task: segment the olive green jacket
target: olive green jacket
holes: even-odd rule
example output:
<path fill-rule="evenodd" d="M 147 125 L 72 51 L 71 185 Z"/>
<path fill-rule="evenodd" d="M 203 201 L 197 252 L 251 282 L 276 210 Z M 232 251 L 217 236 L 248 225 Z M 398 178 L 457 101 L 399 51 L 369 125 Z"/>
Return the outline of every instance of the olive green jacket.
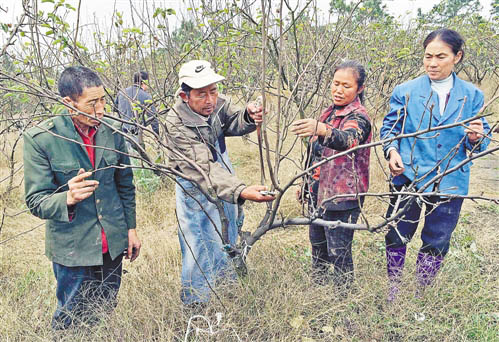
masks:
<path fill-rule="evenodd" d="M 188 105 L 179 97 L 174 106 L 168 113 L 166 119 L 167 135 L 167 141 L 169 149 L 169 164 L 188 177 L 205 191 L 209 193 L 212 188 L 217 197 L 229 203 L 243 203 L 239 196 L 246 186 L 241 180 L 216 161 L 219 157 L 215 152 L 215 146 L 218 142 L 222 154 L 226 151 L 225 137 L 240 136 L 256 131 L 256 126 L 253 120 L 244 109 L 235 108 L 231 103 L 230 99 L 220 95 L 213 113 L 208 121 L 205 117 L 192 111 Z M 188 160 L 195 162 L 200 169 L 208 176 L 208 183 L 202 175 Z"/>
<path fill-rule="evenodd" d="M 90 178 L 99 181 L 99 185 L 92 196 L 76 204 L 74 208 L 74 215 L 70 223 L 68 215 L 67 197 L 68 181 L 77 175 L 79 169 L 92 170 L 92 166 L 83 142 L 70 117 L 66 115 L 51 118 L 28 130 L 24 135 L 24 160 L 25 198 L 28 208 L 35 216 L 46 220 L 46 235 L 45 244 L 47 257 L 54 262 L 67 266 L 90 266 L 102 264 L 102 249 L 101 226 L 104 230 L 108 241 L 110 255 L 113 260 L 128 247 L 128 230 L 136 227 L 135 188 L 133 182 L 133 174 L 131 168 L 115 168 L 120 165 L 130 165 L 129 157 L 116 151 L 127 152 L 123 136 L 101 123 L 95 136 L 95 171 Z"/>

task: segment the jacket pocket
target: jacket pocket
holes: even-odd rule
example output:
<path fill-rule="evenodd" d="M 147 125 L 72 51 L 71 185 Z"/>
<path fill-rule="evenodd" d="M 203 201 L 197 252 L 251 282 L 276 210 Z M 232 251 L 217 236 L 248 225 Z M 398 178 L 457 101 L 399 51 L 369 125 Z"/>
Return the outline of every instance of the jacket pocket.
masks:
<path fill-rule="evenodd" d="M 58 186 L 64 187 L 60 190 L 64 191 L 67 190 L 67 184 L 69 180 L 77 175 L 80 168 L 79 162 L 75 160 L 51 160 L 51 168 L 54 174 L 55 179 Z"/>
<path fill-rule="evenodd" d="M 103 156 L 104 165 L 103 165 L 102 169 L 104 170 L 98 171 L 102 173 L 99 175 L 99 179 L 100 179 L 105 183 L 115 182 L 114 181 L 114 176 L 116 169 L 117 164 L 118 166 L 118 156 L 114 153 L 109 153 L 106 151 Z"/>
<path fill-rule="evenodd" d="M 460 169 L 462 172 L 467 173 L 469 172 L 471 167 L 473 164 L 474 163 L 470 162 L 460 167 Z"/>
<path fill-rule="evenodd" d="M 50 220 L 47 225 L 46 240 L 46 245 L 52 256 L 59 256 L 68 255 L 74 252 L 76 235 L 78 234 L 78 229 L 71 223 L 59 222 L 54 220 Z"/>

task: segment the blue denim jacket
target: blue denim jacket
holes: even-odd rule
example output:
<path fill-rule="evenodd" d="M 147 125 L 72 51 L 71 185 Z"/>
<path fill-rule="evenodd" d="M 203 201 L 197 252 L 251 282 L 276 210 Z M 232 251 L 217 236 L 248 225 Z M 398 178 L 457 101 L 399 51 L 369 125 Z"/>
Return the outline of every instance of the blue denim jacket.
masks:
<path fill-rule="evenodd" d="M 453 74 L 454 84 L 444 113 L 439 114 L 439 102 L 438 95 L 432 91 L 429 77 L 425 75 L 396 86 L 390 100 L 390 110 L 384 119 L 380 134 L 382 140 L 404 134 L 420 131 L 428 128 L 446 125 L 465 120 L 477 115 L 484 102 L 483 93 L 471 83 L 462 80 Z M 413 137 L 395 140 L 384 145 L 385 152 L 393 146 L 401 155 L 405 170 L 403 174 L 393 179 L 394 184 L 399 185 L 406 182 L 416 180 L 416 187 L 420 188 L 439 173 L 452 168 L 467 158 L 467 150 L 478 152 L 484 151 L 489 143 L 489 138 L 482 139 L 478 146 L 474 146 L 469 142 L 463 126 L 457 126 L 450 128 L 426 133 Z M 467 195 L 471 162 L 464 165 L 457 170 L 443 177 L 439 185 L 440 193 Z M 485 133 L 489 134 L 490 128 L 486 120 L 482 118 Z M 428 186 L 424 192 L 434 191 L 433 186 Z M 407 101 L 407 110 L 403 109 Z M 439 163 L 439 167 L 434 167 Z"/>

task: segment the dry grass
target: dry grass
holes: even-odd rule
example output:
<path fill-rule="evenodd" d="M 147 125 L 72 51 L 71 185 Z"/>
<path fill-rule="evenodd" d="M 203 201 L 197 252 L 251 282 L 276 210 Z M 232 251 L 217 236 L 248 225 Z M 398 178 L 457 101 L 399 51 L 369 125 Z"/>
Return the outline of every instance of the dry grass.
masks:
<path fill-rule="evenodd" d="M 216 288 L 221 301 L 214 299 L 209 307 L 201 312 L 212 324 L 216 324 L 216 312 L 223 314 L 220 324 L 214 327 L 215 335 L 191 333 L 191 341 L 260 341 L 496 341 L 499 334 L 498 283 L 499 246 L 495 223 L 499 218 L 499 207 L 495 205 L 478 206 L 472 203 L 466 207 L 454 236 L 450 253 L 435 285 L 422 300 L 414 298 L 414 278 L 415 258 L 420 242 L 415 240 L 410 246 L 403 291 L 398 302 L 390 306 L 385 303 L 386 288 L 383 234 L 356 233 L 353 250 L 356 269 L 355 285 L 349 292 L 342 292 L 331 286 L 318 287 L 310 281 L 310 249 L 306 227 L 283 229 L 269 233 L 257 243 L 249 256 L 249 276 L 230 286 Z M 191 313 L 183 308 L 179 299 L 181 262 L 174 216 L 175 202 L 172 184 L 167 184 L 152 193 L 138 193 L 138 229 L 143 245 L 141 257 L 132 264 L 126 263 L 123 283 L 116 312 L 95 328 L 69 332 L 60 339 L 67 341 L 183 341 Z M 40 228 L 0 245 L 0 341 L 51 341 L 50 319 L 55 307 L 55 283 L 50 262 L 43 256 L 44 228 Z M 238 138 L 230 138 L 228 144 L 237 174 L 249 184 L 256 184 L 259 180 L 257 147 Z M 42 222 L 28 214 L 8 218 L 0 234 L 0 242 Z M 247 203 L 245 229 L 250 230 L 257 225 L 264 211 L 264 205 Z M 485 190 L 497 197 L 497 176 L 492 183 L 484 183 L 475 166 L 473 192 Z M 383 191 L 386 186 L 382 169 L 373 159 L 371 191 Z M 0 201 L 12 213 L 23 209 L 21 189 Z M 298 214 L 299 208 L 291 190 L 282 203 L 283 215 Z M 368 216 L 373 219 L 383 214 L 386 207 L 381 201 L 369 200 L 366 205 Z M 282 168 L 283 180 L 290 178 L 296 171 L 290 164 Z M 207 323 L 198 319 L 195 325 L 206 330 Z M 493 159 L 491 168 L 497 170 L 497 159 Z"/>

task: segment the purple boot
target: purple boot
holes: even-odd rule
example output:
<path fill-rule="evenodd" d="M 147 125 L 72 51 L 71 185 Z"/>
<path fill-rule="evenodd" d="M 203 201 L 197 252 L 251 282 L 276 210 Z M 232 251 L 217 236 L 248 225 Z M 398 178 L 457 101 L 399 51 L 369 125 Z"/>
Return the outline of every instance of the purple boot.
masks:
<path fill-rule="evenodd" d="M 387 270 L 389 281 L 389 290 L 387 298 L 387 302 L 393 302 L 396 298 L 399 291 L 399 287 L 401 279 L 403 267 L 404 267 L 406 251 L 406 245 L 397 248 L 387 247 L 386 248 L 387 266 Z"/>
<path fill-rule="evenodd" d="M 417 279 L 419 287 L 416 296 L 418 297 L 422 297 L 422 294 L 426 286 L 430 285 L 433 281 L 435 279 L 436 275 L 441 267 L 444 257 L 440 255 L 435 256 L 427 253 L 419 252 L 417 258 L 417 263 L 416 267 L 417 275 Z"/>

